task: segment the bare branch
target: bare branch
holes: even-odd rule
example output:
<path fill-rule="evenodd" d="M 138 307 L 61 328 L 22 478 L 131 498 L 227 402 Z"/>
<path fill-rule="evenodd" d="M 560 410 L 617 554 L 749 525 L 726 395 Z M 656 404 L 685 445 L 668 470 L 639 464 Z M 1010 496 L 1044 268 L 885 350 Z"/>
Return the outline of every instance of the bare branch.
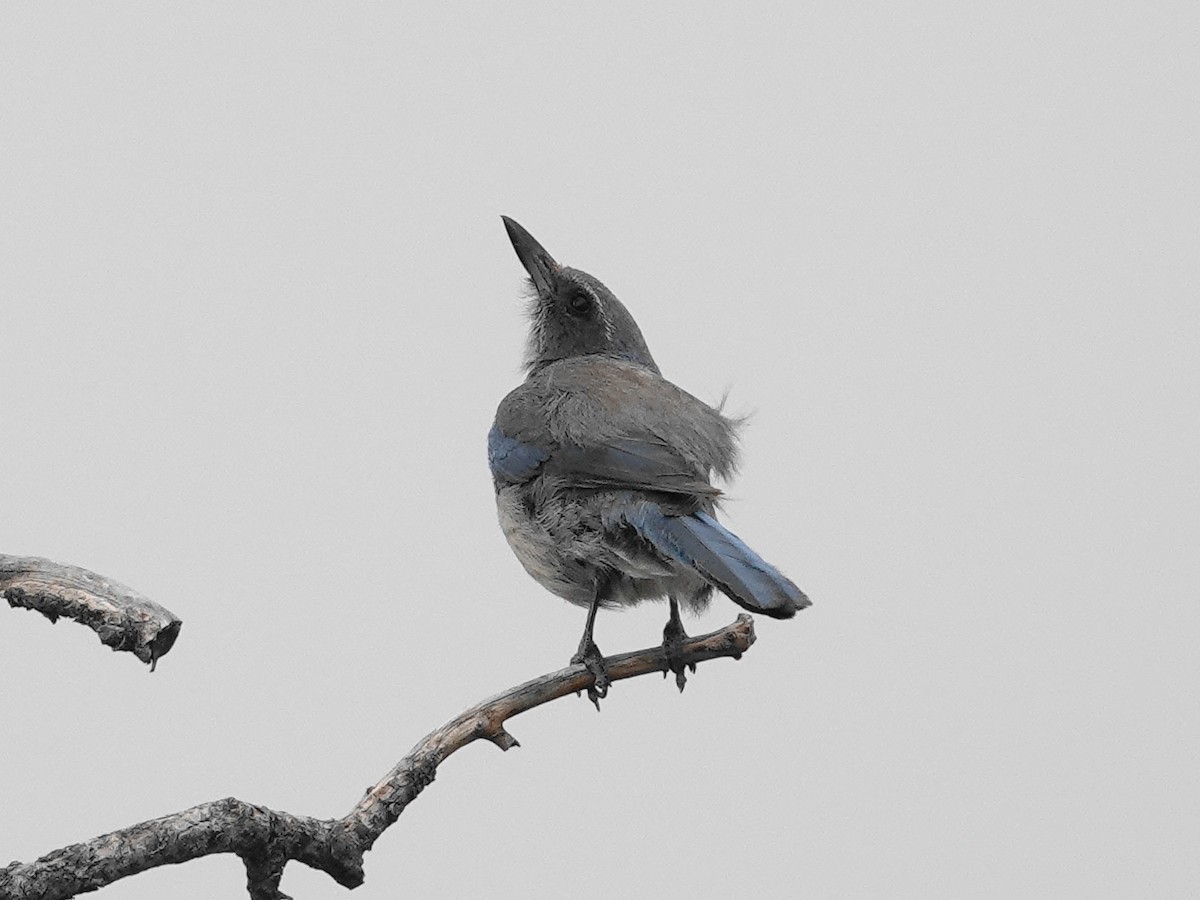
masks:
<path fill-rule="evenodd" d="M 53 623 L 60 617 L 71 618 L 95 630 L 102 642 L 115 650 L 130 651 L 154 670 L 158 659 L 166 654 L 174 644 L 182 624 L 181 620 L 168 610 L 128 587 L 85 569 L 35 557 L 17 557 L 0 555 L 0 593 L 12 607 L 22 607 L 40 612 Z"/>
<path fill-rule="evenodd" d="M 0 871 L 0 900 L 62 900 L 151 868 L 182 862 L 215 853 L 235 853 L 244 860 L 251 900 L 287 900 L 278 888 L 286 862 L 296 860 L 330 875 L 339 884 L 352 889 L 364 881 L 363 855 L 434 778 L 438 766 L 455 751 L 478 739 L 487 739 L 504 750 L 519 745 L 503 725 L 509 719 L 541 704 L 588 689 L 594 678 L 583 665 L 573 665 L 514 687 L 475 705 L 423 738 L 343 819 L 323 820 L 276 811 L 230 798 L 201 805 L 58 850 L 29 864 L 15 863 Z M 691 665 L 721 657 L 739 658 L 755 641 L 752 618 L 744 614 L 723 629 L 684 641 L 674 660 Z M 658 646 L 607 658 L 604 664 L 613 682 L 670 669 L 662 646 Z"/>

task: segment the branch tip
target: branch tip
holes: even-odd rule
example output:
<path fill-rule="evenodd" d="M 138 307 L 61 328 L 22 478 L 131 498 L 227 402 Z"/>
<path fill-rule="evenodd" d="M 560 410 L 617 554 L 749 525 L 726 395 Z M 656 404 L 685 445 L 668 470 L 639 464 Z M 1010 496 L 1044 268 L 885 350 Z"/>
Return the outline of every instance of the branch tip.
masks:
<path fill-rule="evenodd" d="M 506 730 L 501 726 L 495 733 L 489 736 L 490 740 L 503 751 L 505 751 L 520 746 L 519 742 Z"/>
<path fill-rule="evenodd" d="M 80 567 L 59 564 L 43 558 L 0 555 L 0 593 L 12 608 L 21 607 L 39 612 L 53 623 L 61 617 L 73 619 L 95 631 L 103 643 L 114 650 L 129 651 L 154 670 L 158 659 L 168 652 L 178 636 L 181 620 L 168 610 L 131 588 Z"/>

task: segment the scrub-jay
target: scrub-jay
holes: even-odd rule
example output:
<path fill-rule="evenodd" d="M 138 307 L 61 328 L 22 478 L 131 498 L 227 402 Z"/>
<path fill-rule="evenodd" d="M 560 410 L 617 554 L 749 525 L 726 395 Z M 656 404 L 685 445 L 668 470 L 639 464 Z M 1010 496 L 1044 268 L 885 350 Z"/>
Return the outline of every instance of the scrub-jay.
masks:
<path fill-rule="evenodd" d="M 664 379 L 629 311 L 600 281 L 585 272 L 559 265 L 519 223 L 503 216 L 506 231 L 531 282 L 530 330 L 525 357 L 527 379 L 501 401 L 487 440 L 501 528 L 517 558 L 532 577 L 556 595 L 588 609 L 585 631 L 571 663 L 584 663 L 595 678 L 588 694 L 595 703 L 608 692 L 609 680 L 592 634 L 597 609 L 667 597 L 671 614 L 664 631 L 664 649 L 681 691 L 686 680 L 682 664 L 671 661 L 686 636 L 680 617 L 680 603 L 697 612 L 706 608 L 715 587 L 745 609 L 785 619 L 811 603 L 795 585 L 713 517 L 721 492 L 710 483 L 713 474 L 727 480 L 736 468 L 738 423 Z"/>

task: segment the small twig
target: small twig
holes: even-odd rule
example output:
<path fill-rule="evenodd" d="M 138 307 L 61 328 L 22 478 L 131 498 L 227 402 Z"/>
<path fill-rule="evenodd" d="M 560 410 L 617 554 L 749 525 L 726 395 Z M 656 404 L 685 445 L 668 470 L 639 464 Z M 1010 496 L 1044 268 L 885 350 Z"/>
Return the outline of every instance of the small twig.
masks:
<path fill-rule="evenodd" d="M 128 587 L 85 569 L 35 557 L 17 557 L 0 555 L 0 593 L 13 608 L 22 607 L 40 612 L 53 623 L 60 617 L 73 619 L 93 629 L 103 643 L 115 650 L 129 651 L 154 669 L 158 660 L 172 648 L 183 622 L 168 610 Z"/>
<path fill-rule="evenodd" d="M 587 689 L 594 678 L 583 665 L 573 665 L 516 686 L 476 705 L 426 736 L 342 819 L 322 820 L 275 811 L 231 798 L 204 804 L 55 851 L 30 864 L 14 863 L 0 871 L 0 900 L 62 900 L 157 866 L 182 862 L 215 853 L 235 853 L 244 860 L 251 900 L 286 900 L 278 887 L 285 864 L 293 859 L 329 874 L 337 883 L 352 889 L 364 881 L 363 855 L 433 779 L 438 766 L 456 750 L 483 738 L 506 750 L 519 745 L 503 725 L 508 719 L 544 703 Z M 691 665 L 721 657 L 739 658 L 755 641 L 752 618 L 744 614 L 723 629 L 684 641 L 672 658 L 676 664 Z M 658 646 L 607 658 L 604 665 L 613 681 L 669 670 L 664 648 Z"/>

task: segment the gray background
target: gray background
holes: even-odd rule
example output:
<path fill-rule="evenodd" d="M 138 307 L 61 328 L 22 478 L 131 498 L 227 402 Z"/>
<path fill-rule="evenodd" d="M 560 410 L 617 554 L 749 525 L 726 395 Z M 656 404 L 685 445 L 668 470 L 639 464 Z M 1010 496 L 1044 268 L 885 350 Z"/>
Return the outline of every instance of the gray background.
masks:
<path fill-rule="evenodd" d="M 497 530 L 483 443 L 497 401 L 520 380 L 521 274 L 498 215 L 517 217 L 562 261 L 595 272 L 633 309 L 664 372 L 692 392 L 753 416 L 726 521 L 814 597 L 815 606 L 790 623 L 763 621 L 752 654 L 702 667 L 683 696 L 658 678 L 618 684 L 600 716 L 583 700 L 560 701 L 512 722 L 521 750 L 475 745 L 456 756 L 369 856 L 361 897 L 442 896 L 1185 897 L 1200 894 L 1200 674 L 1198 324 L 1197 14 L 1195 4 L 761 4 L 102 4 L 5 4 L 0 10 L 0 410 L 0 553 L 45 555 L 126 581 L 183 616 L 182 639 L 154 676 L 77 625 L 0 610 L 0 861 L 22 858 L 227 794 L 299 813 L 339 816 L 421 736 L 479 698 L 566 663 L 584 618 L 524 575 Z M 111 898 L 239 896 L 244 875 L 235 857 L 219 857 L 142 875 L 104 891 Z M 664 607 L 601 616 L 597 641 L 610 654 L 657 641 Z M 283 887 L 301 898 L 346 896 L 323 876 L 293 865 Z M 737 609 L 722 600 L 692 631 L 720 627 Z"/>

